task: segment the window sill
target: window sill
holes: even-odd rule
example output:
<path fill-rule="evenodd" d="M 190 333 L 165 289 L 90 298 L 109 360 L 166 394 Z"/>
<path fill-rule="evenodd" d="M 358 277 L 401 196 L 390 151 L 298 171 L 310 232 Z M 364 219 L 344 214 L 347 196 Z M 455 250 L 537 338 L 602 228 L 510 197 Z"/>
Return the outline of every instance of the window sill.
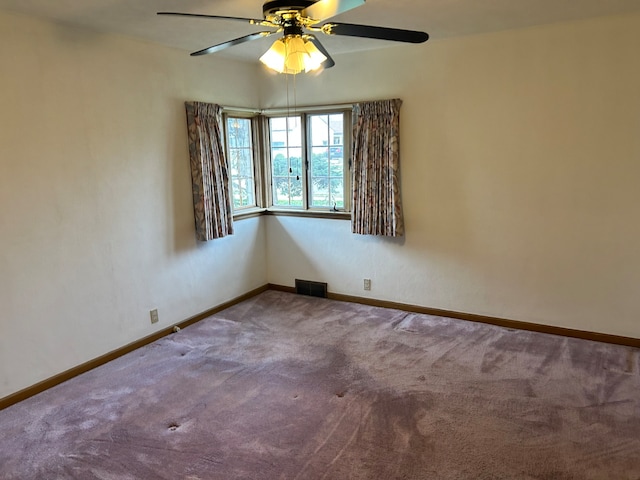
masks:
<path fill-rule="evenodd" d="M 329 210 L 325 211 L 319 210 L 305 210 L 266 208 L 253 208 L 234 213 L 233 220 L 235 221 L 267 215 L 274 216 L 289 216 L 296 217 L 317 218 L 343 220 L 351 220 L 351 213 L 343 211 L 334 212 Z"/>
<path fill-rule="evenodd" d="M 351 212 L 340 211 L 336 212 L 328 210 L 304 210 L 284 209 L 270 208 L 264 211 L 264 215 L 285 216 L 290 216 L 312 218 L 334 219 L 339 220 L 351 220 Z"/>
<path fill-rule="evenodd" d="M 256 217 L 264 215 L 266 210 L 258 207 L 259 208 L 252 208 L 238 211 L 233 214 L 233 220 L 235 221 L 250 218 Z"/>

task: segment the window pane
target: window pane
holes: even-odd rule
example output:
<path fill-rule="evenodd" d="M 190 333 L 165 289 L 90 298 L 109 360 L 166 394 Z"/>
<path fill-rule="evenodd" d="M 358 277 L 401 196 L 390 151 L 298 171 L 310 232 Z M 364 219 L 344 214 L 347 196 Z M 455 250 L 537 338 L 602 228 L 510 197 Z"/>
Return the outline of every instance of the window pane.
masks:
<path fill-rule="evenodd" d="M 293 176 L 302 176 L 302 148 L 290 148 L 289 151 L 290 173 Z"/>
<path fill-rule="evenodd" d="M 338 208 L 344 208 L 344 178 L 330 178 L 330 192 L 331 196 L 330 205 L 332 208 L 334 205 Z"/>
<path fill-rule="evenodd" d="M 329 145 L 329 115 L 314 115 L 310 117 L 311 135 L 311 142 L 312 146 L 325 146 Z"/>
<path fill-rule="evenodd" d="M 240 197 L 241 199 L 240 190 L 240 183 L 239 179 L 235 178 L 232 178 L 232 191 L 233 201 L 234 207 L 240 205 Z"/>
<path fill-rule="evenodd" d="M 238 132 L 236 128 L 234 128 L 233 123 L 231 118 L 227 118 L 227 139 L 229 148 L 236 148 L 238 145 L 238 139 L 237 141 Z"/>
<path fill-rule="evenodd" d="M 300 117 L 288 117 L 288 134 L 289 132 L 288 141 L 288 146 L 293 147 L 302 147 L 302 136 L 301 121 Z"/>
<path fill-rule="evenodd" d="M 303 176 L 302 133 L 300 117 L 274 117 L 269 120 L 271 148 L 271 159 L 273 202 L 274 206 L 290 206 L 303 207 Z"/>
<path fill-rule="evenodd" d="M 309 123 L 310 130 L 309 135 L 311 143 L 310 156 L 310 187 L 311 191 L 310 202 L 311 207 L 330 207 L 344 208 L 344 117 L 343 113 L 327 115 L 311 115 Z"/>
<path fill-rule="evenodd" d="M 287 149 L 272 149 L 272 164 L 273 176 L 279 176 L 288 175 L 289 171 L 288 161 L 287 156 Z"/>
<path fill-rule="evenodd" d="M 342 157 L 338 158 L 332 157 L 330 161 L 329 175 L 332 177 L 337 177 L 342 178 L 344 170 L 344 163 Z"/>
<path fill-rule="evenodd" d="M 329 178 L 316 176 L 312 180 L 312 205 L 319 206 L 330 207 L 331 205 L 330 201 L 331 201 L 329 190 Z"/>
<path fill-rule="evenodd" d="M 271 130 L 272 132 L 281 131 L 286 131 L 287 120 L 286 117 L 275 117 L 270 119 Z"/>
<path fill-rule="evenodd" d="M 273 201 L 275 206 L 303 206 L 302 197 L 302 182 L 292 177 L 286 176 L 288 177 L 273 177 Z"/>
<path fill-rule="evenodd" d="M 289 177 L 273 177 L 274 203 L 276 205 L 289 205 Z"/>
<path fill-rule="evenodd" d="M 252 177 L 253 167 L 253 163 L 252 154 L 251 150 L 245 149 L 239 151 L 239 157 L 238 168 L 239 174 L 245 177 Z"/>
<path fill-rule="evenodd" d="M 344 131 L 344 114 L 334 114 L 330 116 L 329 122 L 331 131 L 332 139 L 331 145 L 343 145 Z"/>
<path fill-rule="evenodd" d="M 238 208 L 256 206 L 255 191 L 254 168 L 254 161 L 251 130 L 251 119 L 245 118 L 227 117 L 227 135 L 228 155 L 231 177 L 231 186 L 234 208 Z"/>
<path fill-rule="evenodd" d="M 239 181 L 238 206 L 255 206 L 254 187 L 253 180 L 249 178 L 240 178 Z"/>
<path fill-rule="evenodd" d="M 340 161 L 343 160 L 343 150 L 342 146 L 331 146 L 329 150 L 330 157 L 332 160 L 336 160 Z"/>
<path fill-rule="evenodd" d="M 318 175 L 320 176 L 329 174 L 329 170 L 328 149 L 325 147 L 313 147 L 311 157 L 311 163 L 312 177 Z"/>

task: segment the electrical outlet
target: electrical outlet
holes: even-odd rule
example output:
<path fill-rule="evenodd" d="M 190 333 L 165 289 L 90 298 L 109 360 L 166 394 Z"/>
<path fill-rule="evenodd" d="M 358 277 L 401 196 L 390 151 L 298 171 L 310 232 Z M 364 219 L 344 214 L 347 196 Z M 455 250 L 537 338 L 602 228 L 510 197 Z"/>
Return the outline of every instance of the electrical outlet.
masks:
<path fill-rule="evenodd" d="M 150 315 L 151 323 L 153 324 L 158 323 L 159 320 L 158 311 L 157 309 L 154 309 L 150 311 Z"/>
<path fill-rule="evenodd" d="M 371 279 L 364 279 L 364 290 L 369 291 L 371 290 Z"/>

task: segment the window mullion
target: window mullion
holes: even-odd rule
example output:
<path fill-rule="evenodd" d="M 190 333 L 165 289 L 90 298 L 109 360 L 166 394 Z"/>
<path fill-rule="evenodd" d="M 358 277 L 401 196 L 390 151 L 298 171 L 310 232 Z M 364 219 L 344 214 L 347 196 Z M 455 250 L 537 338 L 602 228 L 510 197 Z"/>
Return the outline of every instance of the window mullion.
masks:
<path fill-rule="evenodd" d="M 254 171 L 256 198 L 256 203 L 257 207 L 263 208 L 267 206 L 265 194 L 266 187 L 265 164 L 265 156 L 264 121 L 263 116 L 259 115 L 253 118 L 252 123 L 254 166 Z"/>
<path fill-rule="evenodd" d="M 309 150 L 311 142 L 309 141 L 308 137 L 310 130 L 308 123 L 308 114 L 301 114 L 301 124 L 303 128 L 301 137 L 303 160 L 302 171 L 303 179 L 302 177 L 303 193 L 303 207 L 305 211 L 309 209 L 310 188 L 309 161 L 310 156 L 309 154 Z"/>
<path fill-rule="evenodd" d="M 352 122 L 351 111 L 345 111 L 343 118 L 343 151 L 344 173 L 343 171 L 344 184 L 343 188 L 344 194 L 344 207 L 345 211 L 351 211 L 351 183 L 352 161 L 352 141 L 351 137 L 352 127 Z"/>

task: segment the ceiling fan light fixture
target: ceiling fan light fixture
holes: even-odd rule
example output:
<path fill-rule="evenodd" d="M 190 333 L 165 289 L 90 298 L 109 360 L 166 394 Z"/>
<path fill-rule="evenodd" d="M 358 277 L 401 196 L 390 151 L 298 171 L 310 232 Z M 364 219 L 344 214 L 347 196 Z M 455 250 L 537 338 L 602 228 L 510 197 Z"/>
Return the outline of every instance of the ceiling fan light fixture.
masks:
<path fill-rule="evenodd" d="M 276 29 L 274 30 L 256 32 L 202 49 L 191 53 L 192 57 L 214 53 L 224 49 L 276 34 L 282 33 L 283 37 L 276 41 L 267 52 L 260 57 L 261 62 L 275 72 L 295 75 L 302 72 L 320 71 L 334 66 L 335 62 L 314 33 L 320 33 L 324 35 L 355 37 L 416 44 L 426 42 L 429 36 L 426 32 L 368 25 L 333 22 L 322 24 L 326 20 L 365 4 L 365 0 L 265 0 L 263 6 L 263 19 L 179 12 L 158 12 L 159 15 L 230 20 Z M 308 30 L 313 33 L 304 33 Z"/>
<path fill-rule="evenodd" d="M 279 73 L 291 74 L 295 74 L 317 70 L 327 58 L 312 42 L 299 35 L 287 35 L 282 38 L 275 41 L 268 51 L 259 60 L 269 68 Z"/>

